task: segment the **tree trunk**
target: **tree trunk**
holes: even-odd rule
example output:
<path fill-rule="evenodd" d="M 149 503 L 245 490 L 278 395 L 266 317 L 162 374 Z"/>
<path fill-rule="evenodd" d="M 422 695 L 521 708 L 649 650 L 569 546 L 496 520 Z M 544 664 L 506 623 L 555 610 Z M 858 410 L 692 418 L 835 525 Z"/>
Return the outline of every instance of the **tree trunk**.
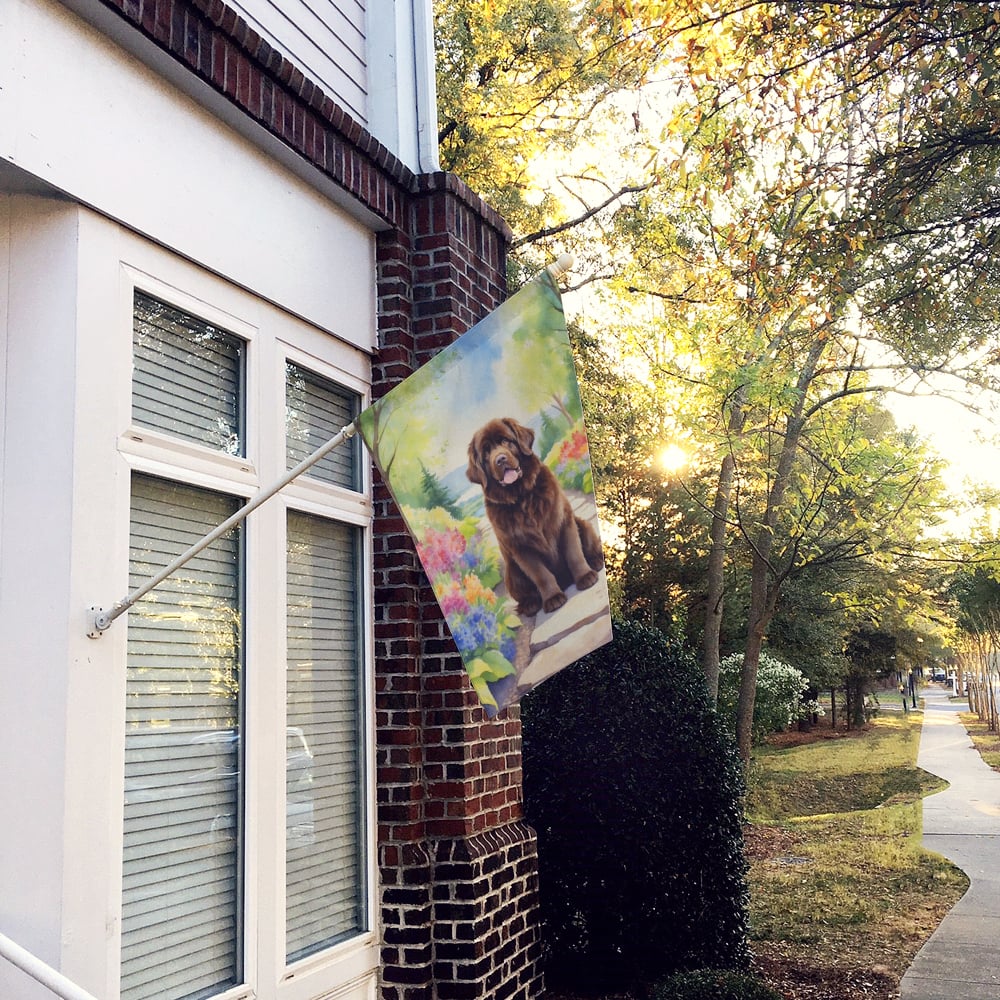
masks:
<path fill-rule="evenodd" d="M 751 594 L 748 629 L 737 706 L 736 731 L 738 751 L 745 768 L 749 763 L 752 749 L 753 723 L 758 668 L 763 643 L 776 603 L 777 591 L 768 587 L 769 567 L 764 554 L 755 550 L 751 570 Z"/>
<path fill-rule="evenodd" d="M 707 574 L 706 612 L 702 646 L 702 665 L 712 706 L 717 705 L 720 663 L 720 637 L 724 606 L 724 576 L 727 547 L 726 541 L 730 504 L 736 465 L 732 441 L 742 433 L 745 422 L 744 404 L 746 396 L 746 386 L 740 386 L 733 395 L 728 424 L 729 443 L 721 464 L 714 503 L 710 535 L 711 542 Z"/>
<path fill-rule="evenodd" d="M 987 673 L 986 686 L 986 690 L 988 709 L 988 730 L 994 733 L 998 731 L 998 710 L 995 681 L 992 673 Z"/>
<path fill-rule="evenodd" d="M 777 464 L 767 497 L 764 517 L 752 540 L 753 553 L 751 566 L 750 607 L 745 654 L 737 710 L 736 731 L 738 750 L 745 769 L 749 766 L 752 746 L 752 724 L 760 653 L 767 629 L 776 607 L 783 576 L 775 571 L 771 563 L 779 521 L 805 423 L 806 392 L 815 375 L 818 363 L 824 351 L 825 338 L 816 338 L 810 347 L 796 381 L 796 399 L 786 420 Z"/>
<path fill-rule="evenodd" d="M 866 722 L 864 706 L 864 682 L 860 677 L 852 682 L 852 700 L 849 707 L 849 728 L 863 729 Z"/>
<path fill-rule="evenodd" d="M 710 534 L 711 542 L 707 573 L 707 595 L 702 647 L 702 663 L 712 707 L 717 704 L 720 666 L 720 636 L 724 605 L 724 575 L 726 551 L 726 537 L 729 501 L 734 478 L 735 460 L 731 451 L 726 453 L 722 461 L 714 504 Z"/>

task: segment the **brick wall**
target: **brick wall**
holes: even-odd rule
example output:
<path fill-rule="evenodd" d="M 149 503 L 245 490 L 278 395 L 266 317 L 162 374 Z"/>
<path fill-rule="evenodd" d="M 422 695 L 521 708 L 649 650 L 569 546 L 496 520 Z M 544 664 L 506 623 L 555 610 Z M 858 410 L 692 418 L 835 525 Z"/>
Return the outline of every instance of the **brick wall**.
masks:
<path fill-rule="evenodd" d="M 402 520 L 381 483 L 375 483 L 375 583 L 377 806 L 384 1000 L 529 1000 L 541 994 L 537 916 L 537 859 L 534 834 L 522 821 L 520 722 L 516 708 L 489 722 L 482 712 L 417 559 Z M 219 0 L 100 0 L 227 98 L 234 106 L 323 171 L 385 224 L 377 239 L 379 349 L 373 364 L 373 392 L 381 395 L 452 341 L 504 299 L 506 252 L 510 234 L 503 221 L 454 176 L 444 173 L 415 176 Z"/>
<path fill-rule="evenodd" d="M 383 486 L 376 486 L 376 671 L 379 741 L 379 857 L 382 876 L 383 994 L 385 1000 L 532 998 L 541 994 L 537 916 L 537 856 L 533 832 L 522 822 L 520 724 L 516 708 L 489 722 L 479 706 L 401 519 Z M 422 178 L 413 200 L 413 223 L 406 231 L 382 234 L 379 241 L 380 351 L 373 375 L 376 396 L 392 387 L 408 366 L 415 369 L 503 300 L 507 230 L 494 224 L 454 178 L 444 174 Z M 408 299 L 399 293 L 408 280 L 412 293 Z"/>

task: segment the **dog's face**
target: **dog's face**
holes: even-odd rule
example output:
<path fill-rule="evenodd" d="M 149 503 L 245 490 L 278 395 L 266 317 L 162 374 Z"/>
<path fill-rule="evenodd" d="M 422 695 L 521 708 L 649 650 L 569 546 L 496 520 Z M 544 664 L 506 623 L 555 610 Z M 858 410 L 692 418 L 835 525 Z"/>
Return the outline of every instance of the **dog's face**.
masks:
<path fill-rule="evenodd" d="M 534 432 L 511 418 L 491 420 L 476 432 L 468 448 L 469 462 L 467 478 L 488 490 L 498 487 L 502 489 L 514 489 L 527 477 L 531 478 L 534 464 L 537 460 L 532 451 Z"/>

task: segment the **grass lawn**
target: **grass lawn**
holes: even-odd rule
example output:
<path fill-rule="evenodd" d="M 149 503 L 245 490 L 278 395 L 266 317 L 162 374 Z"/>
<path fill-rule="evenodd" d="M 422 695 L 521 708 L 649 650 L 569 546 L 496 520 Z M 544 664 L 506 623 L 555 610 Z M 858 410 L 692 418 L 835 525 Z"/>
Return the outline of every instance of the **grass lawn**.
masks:
<path fill-rule="evenodd" d="M 921 849 L 921 797 L 945 787 L 941 780 L 916 767 L 921 713 L 884 712 L 863 732 L 818 738 L 801 745 L 763 747 L 755 756 L 750 779 L 747 838 L 750 867 L 752 946 L 765 977 L 792 997 L 862 998 L 892 997 L 913 956 L 968 885 L 966 877 L 949 863 Z"/>
<path fill-rule="evenodd" d="M 1000 772 L 1000 734 L 989 732 L 987 726 L 976 713 L 970 712 L 960 713 L 960 718 L 969 734 L 975 747 L 984 761 L 994 770 Z"/>

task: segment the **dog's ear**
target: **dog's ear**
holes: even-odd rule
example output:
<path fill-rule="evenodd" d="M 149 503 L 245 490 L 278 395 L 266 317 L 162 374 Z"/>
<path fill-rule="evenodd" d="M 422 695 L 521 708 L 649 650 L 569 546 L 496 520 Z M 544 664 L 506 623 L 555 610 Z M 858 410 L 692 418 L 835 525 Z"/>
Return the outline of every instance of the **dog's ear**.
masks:
<path fill-rule="evenodd" d="M 512 418 L 505 418 L 503 422 L 509 430 L 513 439 L 514 439 L 522 453 L 526 455 L 531 453 L 534 439 L 534 431 L 518 422 Z"/>
<path fill-rule="evenodd" d="M 466 472 L 467 478 L 472 482 L 484 487 L 487 485 L 487 479 L 484 471 L 478 446 L 479 442 L 479 435 L 477 434 L 470 443 L 468 449 L 468 453 L 469 463 Z"/>

